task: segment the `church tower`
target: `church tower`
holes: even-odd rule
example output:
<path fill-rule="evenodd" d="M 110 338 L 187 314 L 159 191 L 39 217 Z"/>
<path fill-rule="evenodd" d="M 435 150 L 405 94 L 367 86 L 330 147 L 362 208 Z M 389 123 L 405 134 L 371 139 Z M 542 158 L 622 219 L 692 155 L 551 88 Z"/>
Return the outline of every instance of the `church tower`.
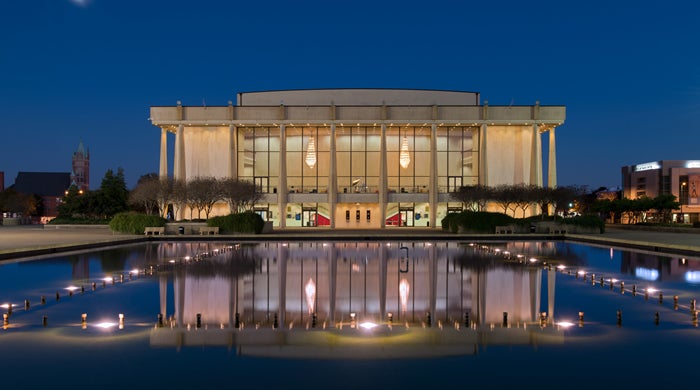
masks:
<path fill-rule="evenodd" d="M 76 185 L 79 190 L 85 191 L 89 190 L 89 151 L 85 149 L 81 139 L 77 151 L 74 152 L 72 158 L 71 185 Z"/>

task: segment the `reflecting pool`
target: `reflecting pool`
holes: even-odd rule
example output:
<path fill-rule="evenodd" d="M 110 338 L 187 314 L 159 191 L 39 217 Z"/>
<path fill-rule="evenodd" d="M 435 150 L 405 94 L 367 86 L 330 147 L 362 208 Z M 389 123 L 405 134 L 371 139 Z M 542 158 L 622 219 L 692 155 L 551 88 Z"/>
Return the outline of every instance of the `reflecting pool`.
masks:
<path fill-rule="evenodd" d="M 159 242 L 0 263 L 0 310 L 3 314 L 3 328 L 0 332 L 0 361 L 3 389 L 93 385 L 109 388 L 163 386 L 279 386 L 285 388 L 330 387 L 334 388 L 443 386 L 534 386 L 552 387 L 631 386 L 638 388 L 695 384 L 695 356 L 700 346 L 696 300 L 700 283 L 700 258 L 563 242 L 535 241 L 510 242 L 394 241 L 351 242 Z"/>

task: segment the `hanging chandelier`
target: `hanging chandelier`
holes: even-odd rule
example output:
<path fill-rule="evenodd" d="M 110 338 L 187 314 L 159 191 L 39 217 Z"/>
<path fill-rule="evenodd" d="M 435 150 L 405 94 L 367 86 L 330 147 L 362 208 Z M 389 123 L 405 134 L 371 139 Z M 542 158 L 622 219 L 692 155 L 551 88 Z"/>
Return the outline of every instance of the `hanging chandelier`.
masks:
<path fill-rule="evenodd" d="M 402 142 L 400 150 L 400 160 L 399 160 L 401 167 L 405 169 L 409 166 L 410 162 L 410 157 L 408 147 L 408 141 L 407 137 L 404 136 Z"/>
<path fill-rule="evenodd" d="M 311 137 L 308 144 L 306 153 L 305 162 L 309 168 L 314 168 L 315 165 L 317 161 L 315 143 L 314 144 L 314 139 L 315 138 Z"/>

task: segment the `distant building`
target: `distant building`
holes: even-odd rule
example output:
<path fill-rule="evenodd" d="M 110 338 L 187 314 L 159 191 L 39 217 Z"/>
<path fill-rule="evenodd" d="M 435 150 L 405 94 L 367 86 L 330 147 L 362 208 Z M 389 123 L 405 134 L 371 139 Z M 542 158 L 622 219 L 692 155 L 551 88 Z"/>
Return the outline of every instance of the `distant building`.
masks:
<path fill-rule="evenodd" d="M 57 208 L 70 185 L 70 174 L 59 172 L 19 172 L 11 188 L 20 193 L 28 195 L 40 195 L 43 201 L 44 211 L 42 216 L 42 220 L 50 219 L 57 216 L 58 212 Z"/>
<path fill-rule="evenodd" d="M 89 165 L 90 161 L 89 150 L 85 149 L 81 139 L 77 151 L 74 152 L 72 158 L 72 169 L 70 177 L 71 185 L 76 185 L 79 190 L 88 191 L 90 182 L 89 177 Z"/>
<path fill-rule="evenodd" d="M 622 167 L 622 193 L 624 198 L 633 199 L 644 197 L 654 198 L 660 195 L 669 194 L 675 195 L 681 205 L 679 210 L 674 215 L 674 222 L 691 223 L 700 221 L 700 160 L 661 160 L 646 163 Z"/>

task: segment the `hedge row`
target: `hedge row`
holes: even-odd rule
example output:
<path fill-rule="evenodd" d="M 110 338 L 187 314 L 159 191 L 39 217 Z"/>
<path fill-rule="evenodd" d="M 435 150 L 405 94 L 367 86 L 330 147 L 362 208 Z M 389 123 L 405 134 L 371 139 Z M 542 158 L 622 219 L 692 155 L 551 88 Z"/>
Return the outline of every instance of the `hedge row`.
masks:
<path fill-rule="evenodd" d="M 144 234 L 145 227 L 164 227 L 167 220 L 157 215 L 148 215 L 131 212 L 123 212 L 115 215 L 109 223 L 110 229 L 113 231 L 131 234 Z"/>
<path fill-rule="evenodd" d="M 249 233 L 260 234 L 264 227 L 265 222 L 259 214 L 251 211 L 235 214 L 231 214 L 224 216 L 216 216 L 207 220 L 207 226 L 214 227 L 219 227 L 220 233 L 228 234 L 235 233 Z"/>

